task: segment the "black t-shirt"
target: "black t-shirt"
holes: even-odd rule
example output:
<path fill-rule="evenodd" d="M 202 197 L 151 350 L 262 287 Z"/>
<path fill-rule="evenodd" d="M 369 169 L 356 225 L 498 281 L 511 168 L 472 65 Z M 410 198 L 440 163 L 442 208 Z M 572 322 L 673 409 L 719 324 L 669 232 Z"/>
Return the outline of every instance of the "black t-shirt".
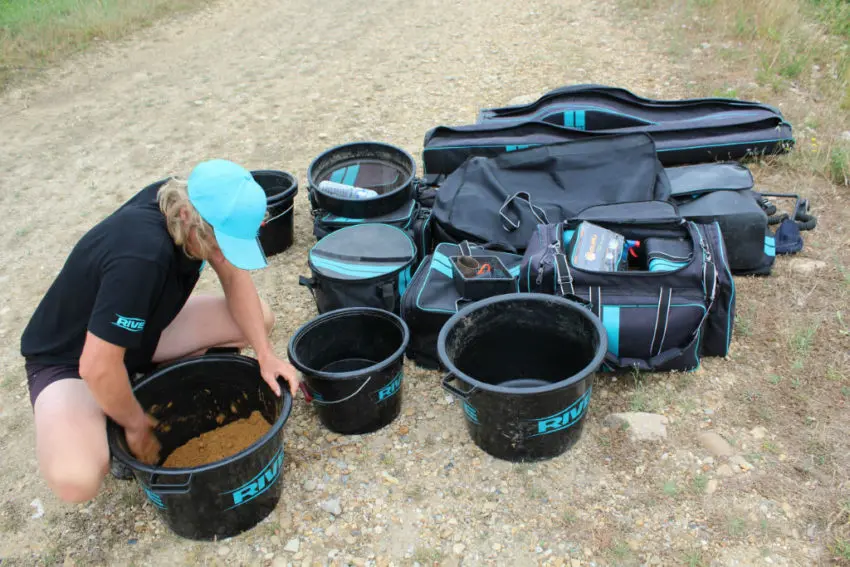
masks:
<path fill-rule="evenodd" d="M 203 263 L 189 258 L 174 242 L 167 231 L 165 219 L 158 207 L 157 192 L 165 179 L 143 189 L 120 208 L 86 233 L 73 249 L 62 269 L 37 308 L 22 336 L 20 353 L 29 360 L 47 364 L 78 364 L 88 331 L 106 341 L 126 348 L 125 363 L 129 372 L 143 372 L 148 370 L 162 331 L 180 311 L 197 283 Z"/>

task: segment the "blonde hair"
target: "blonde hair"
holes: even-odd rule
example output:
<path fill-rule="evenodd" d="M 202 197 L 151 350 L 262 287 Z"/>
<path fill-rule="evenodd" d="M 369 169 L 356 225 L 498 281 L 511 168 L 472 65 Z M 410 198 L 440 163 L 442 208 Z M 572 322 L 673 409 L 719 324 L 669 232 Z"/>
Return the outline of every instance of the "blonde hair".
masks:
<path fill-rule="evenodd" d="M 168 231 L 175 243 L 180 246 L 188 257 L 198 260 L 205 260 L 209 258 L 216 247 L 213 227 L 206 222 L 192 205 L 189 199 L 187 182 L 181 178 L 171 177 L 159 188 L 158 197 L 159 208 L 165 217 Z M 189 248 L 189 238 L 194 230 L 196 238 L 193 243 L 196 254 L 192 253 Z M 181 216 L 182 209 L 186 211 L 188 218 L 184 220 Z"/>

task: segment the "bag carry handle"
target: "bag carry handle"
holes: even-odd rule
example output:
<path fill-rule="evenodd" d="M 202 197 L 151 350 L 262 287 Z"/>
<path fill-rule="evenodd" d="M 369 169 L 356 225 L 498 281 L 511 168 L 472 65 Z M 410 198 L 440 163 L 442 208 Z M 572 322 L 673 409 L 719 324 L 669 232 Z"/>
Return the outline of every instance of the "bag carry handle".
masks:
<path fill-rule="evenodd" d="M 348 396 L 339 400 L 329 401 L 321 400 L 312 392 L 310 392 L 311 396 L 311 403 L 322 405 L 333 405 L 345 402 L 351 399 L 361 393 L 366 386 L 371 380 L 372 376 L 370 375 L 356 391 Z"/>
<path fill-rule="evenodd" d="M 318 300 L 316 296 L 315 291 L 316 287 L 318 287 L 318 281 L 314 278 L 308 278 L 303 276 L 299 276 L 298 284 L 306 287 L 309 291 L 318 310 Z"/>
<path fill-rule="evenodd" d="M 572 275 L 565 255 L 559 252 L 555 254 L 555 270 L 556 282 L 558 286 L 558 294 L 563 297 L 567 295 L 565 291 L 564 285 L 569 284 L 569 295 L 575 296 L 575 292 Z"/>
<path fill-rule="evenodd" d="M 387 311 L 392 312 L 395 310 L 396 303 L 395 294 L 395 283 L 391 281 L 390 282 L 386 282 L 379 287 L 379 295 L 384 306 Z"/>
<path fill-rule="evenodd" d="M 467 402 L 471 394 L 472 394 L 476 391 L 476 387 L 472 386 L 469 390 L 463 391 L 450 383 L 457 378 L 452 373 L 448 373 L 442 378 L 441 384 L 444 389 L 462 401 Z"/>
<path fill-rule="evenodd" d="M 516 230 L 520 227 L 521 221 L 518 216 L 516 221 L 512 220 L 506 213 L 506 209 L 517 199 L 527 202 L 532 213 L 539 224 L 549 224 L 545 211 L 541 208 L 533 204 L 531 196 L 528 192 L 521 191 L 512 195 L 506 199 L 499 211 L 500 216 L 502 220 L 502 226 L 508 232 L 512 232 Z"/>

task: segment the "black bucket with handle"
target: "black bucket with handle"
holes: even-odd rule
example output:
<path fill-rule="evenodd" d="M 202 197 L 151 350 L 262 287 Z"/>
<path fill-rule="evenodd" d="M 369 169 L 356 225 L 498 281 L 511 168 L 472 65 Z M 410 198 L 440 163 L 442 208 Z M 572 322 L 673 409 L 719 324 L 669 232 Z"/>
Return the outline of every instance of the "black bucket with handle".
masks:
<path fill-rule="evenodd" d="M 558 296 L 532 293 L 516 293 L 492 297 L 470 304 L 451 317 L 442 328 L 438 338 L 438 356 L 447 373 L 442 382 L 443 387 L 462 401 L 468 430 L 475 444 L 494 457 L 514 462 L 537 461 L 555 457 L 567 451 L 581 437 L 596 371 L 602 364 L 607 348 L 607 336 L 601 321 L 586 307 Z"/>
<path fill-rule="evenodd" d="M 379 430 L 392 422 L 401 410 L 404 353 L 409 341 L 409 328 L 399 316 L 379 308 L 353 307 L 331 311 L 315 318 L 297 330 L 290 340 L 288 354 L 290 361 L 304 376 L 305 393 L 316 408 L 320 421 L 330 430 L 343 435 L 363 434 Z"/>
<path fill-rule="evenodd" d="M 108 444 L 113 455 L 132 470 L 136 480 L 165 523 L 176 535 L 195 540 L 208 540 L 232 537 L 254 527 L 274 510 L 280 501 L 284 457 L 283 428 L 291 412 L 292 399 L 286 384 L 281 380 L 282 397 L 277 397 L 261 377 L 257 360 L 239 355 L 215 354 L 184 360 L 162 368 L 145 378 L 134 387 L 134 394 L 145 411 L 159 420 L 157 436 L 162 446 L 158 465 L 148 465 L 136 459 L 129 450 L 123 428 L 110 419 L 107 425 Z M 190 468 L 166 468 L 161 465 L 175 449 L 201 434 L 251 415 L 258 410 L 271 425 L 268 432 L 242 451 L 212 463 Z"/>
<path fill-rule="evenodd" d="M 292 245 L 294 236 L 294 200 L 298 190 L 298 183 L 296 177 L 286 171 L 268 170 L 257 170 L 251 172 L 253 179 L 263 188 L 267 198 L 267 218 L 263 221 L 259 233 L 259 239 L 265 255 L 269 257 L 280 253 L 286 250 Z"/>

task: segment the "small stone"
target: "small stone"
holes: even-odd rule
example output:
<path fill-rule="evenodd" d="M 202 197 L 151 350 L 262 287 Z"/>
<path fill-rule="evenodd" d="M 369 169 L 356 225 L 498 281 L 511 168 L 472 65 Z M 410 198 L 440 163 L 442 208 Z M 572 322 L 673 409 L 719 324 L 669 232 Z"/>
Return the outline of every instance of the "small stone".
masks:
<path fill-rule="evenodd" d="M 366 559 L 360 558 L 355 558 L 352 560 L 352 564 L 356 567 L 365 567 L 366 565 Z"/>
<path fill-rule="evenodd" d="M 388 473 L 388 472 L 384 471 L 381 474 L 384 479 L 388 482 L 392 484 L 399 484 L 399 480 Z"/>
<path fill-rule="evenodd" d="M 354 545 L 356 542 L 356 538 L 352 536 L 349 536 L 345 538 L 345 540 L 346 544 L 350 545 Z"/>
<path fill-rule="evenodd" d="M 641 547 L 640 542 L 636 541 L 638 540 L 630 539 L 627 543 L 629 547 L 632 551 L 636 551 L 640 549 Z"/>
<path fill-rule="evenodd" d="M 628 433 L 629 437 L 632 441 L 655 441 L 665 439 L 667 436 L 666 425 L 669 421 L 667 417 L 656 414 L 642 412 L 612 413 L 605 420 L 605 425 L 612 427 L 620 427 L 625 428 Z"/>
<path fill-rule="evenodd" d="M 709 480 L 706 486 L 706 492 L 707 494 L 711 494 L 715 493 L 719 485 L 719 483 L 716 479 L 713 479 Z"/>
<path fill-rule="evenodd" d="M 323 510 L 335 516 L 339 516 L 342 512 L 340 501 L 338 498 L 333 498 L 323 502 L 318 505 Z"/>
<path fill-rule="evenodd" d="M 435 413 L 430 411 L 426 413 L 425 416 L 428 419 L 434 419 L 436 416 L 436 414 L 433 414 Z"/>
<path fill-rule="evenodd" d="M 641 476 L 643 475 L 645 471 L 645 467 L 641 465 L 641 466 L 636 467 L 635 472 L 635 473 L 637 476 Z"/>
<path fill-rule="evenodd" d="M 790 269 L 795 272 L 801 275 L 808 276 L 813 275 L 817 272 L 824 270 L 827 266 L 826 262 L 819 260 L 815 260 L 803 258 L 794 258 L 789 263 Z"/>
<path fill-rule="evenodd" d="M 310 492 L 316 490 L 318 484 L 315 480 L 311 479 L 306 480 L 303 485 L 305 491 Z"/>
<path fill-rule="evenodd" d="M 498 543 L 494 543 L 493 546 L 493 550 L 499 552 L 497 551 L 501 551 L 502 547 L 502 545 Z"/>
<path fill-rule="evenodd" d="M 570 560 L 570 566 L 573 567 L 581 567 L 581 561 L 578 559 L 573 558 L 573 559 Z"/>
<path fill-rule="evenodd" d="M 453 553 L 456 555 L 460 555 L 464 552 L 465 548 L 465 545 L 461 543 L 458 543 L 453 546 Z"/>
<path fill-rule="evenodd" d="M 850 142 L 850 131 L 844 131 L 841 136 L 844 141 L 846 141 Z"/>
<path fill-rule="evenodd" d="M 228 555 L 230 552 L 230 548 L 226 546 L 222 546 L 217 550 L 217 554 L 222 557 Z"/>
<path fill-rule="evenodd" d="M 783 511 L 788 518 L 793 518 L 794 514 L 793 514 L 791 506 L 786 502 L 781 503 L 781 507 Z"/>
<path fill-rule="evenodd" d="M 409 427 L 405 425 L 402 426 L 398 429 L 399 435 L 407 435 L 409 432 Z"/>
<path fill-rule="evenodd" d="M 282 557 L 278 556 L 274 560 L 272 564 L 272 567 L 287 567 L 288 565 L 288 561 Z"/>
<path fill-rule="evenodd" d="M 742 457 L 739 455 L 735 455 L 730 458 L 729 463 L 734 467 L 742 471 L 748 471 L 753 469 L 753 466 Z"/>
<path fill-rule="evenodd" d="M 759 440 L 764 439 L 767 433 L 766 428 L 762 426 L 758 426 L 751 430 L 751 434 L 755 439 Z"/>
<path fill-rule="evenodd" d="M 729 477 L 734 474 L 733 470 L 728 464 L 724 464 L 717 467 L 717 472 L 718 476 L 723 477 Z"/>
<path fill-rule="evenodd" d="M 279 536 L 275 535 L 272 535 L 270 539 L 270 541 L 273 545 L 278 546 L 279 546 L 281 542 Z"/>
<path fill-rule="evenodd" d="M 291 553 L 298 553 L 300 546 L 300 542 L 298 538 L 293 538 L 287 542 L 284 548 L 285 551 Z"/>
<path fill-rule="evenodd" d="M 726 456 L 730 457 L 734 454 L 734 450 L 730 444 L 718 434 L 713 432 L 705 432 L 700 434 L 698 438 L 703 447 L 706 449 L 716 457 Z"/>

